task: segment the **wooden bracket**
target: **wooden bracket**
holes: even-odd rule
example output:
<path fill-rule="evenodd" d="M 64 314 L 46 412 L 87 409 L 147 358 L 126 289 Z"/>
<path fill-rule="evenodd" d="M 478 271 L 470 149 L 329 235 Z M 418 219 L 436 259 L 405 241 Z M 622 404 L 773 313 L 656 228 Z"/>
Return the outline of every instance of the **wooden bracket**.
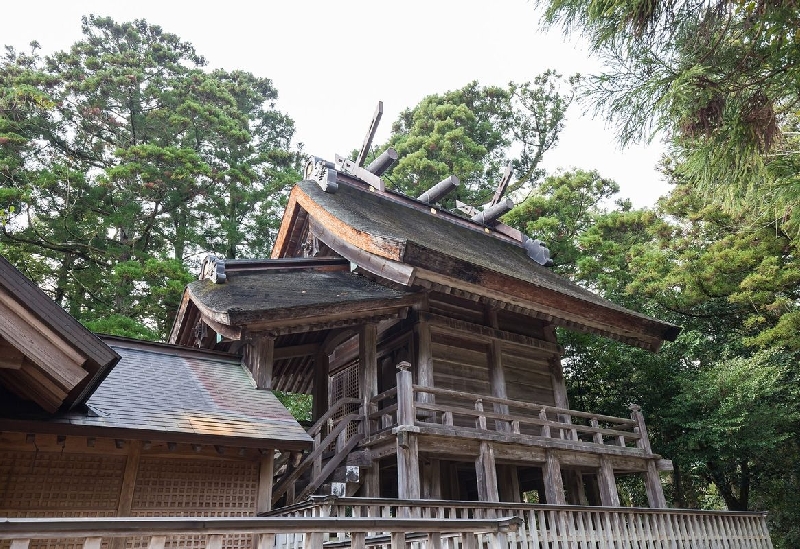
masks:
<path fill-rule="evenodd" d="M 377 190 L 383 192 L 385 189 L 385 185 L 382 179 L 378 176 L 364 168 L 357 165 L 357 163 L 339 155 L 335 155 L 335 167 L 337 171 L 344 173 L 368 184 Z"/>

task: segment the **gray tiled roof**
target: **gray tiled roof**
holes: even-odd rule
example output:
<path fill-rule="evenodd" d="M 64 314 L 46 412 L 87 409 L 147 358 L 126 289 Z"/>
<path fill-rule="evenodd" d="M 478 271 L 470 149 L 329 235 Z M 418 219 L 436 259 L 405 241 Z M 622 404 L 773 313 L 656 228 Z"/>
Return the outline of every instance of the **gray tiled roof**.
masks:
<path fill-rule="evenodd" d="M 316 311 L 322 308 L 374 301 L 395 300 L 408 296 L 409 292 L 395 290 L 382 286 L 354 273 L 341 271 L 325 272 L 311 269 L 285 272 L 278 271 L 263 273 L 231 273 L 224 284 L 215 284 L 208 279 L 191 282 L 188 287 L 192 296 L 210 310 L 226 315 L 226 321 L 232 324 L 244 323 L 249 319 L 265 320 L 281 314 L 281 311 L 290 311 L 293 316 L 307 309 Z"/>
<path fill-rule="evenodd" d="M 123 340 L 108 338 L 107 342 L 122 358 L 87 402 L 88 413 L 71 412 L 40 419 L 50 423 L 69 424 L 77 428 L 124 429 L 144 435 L 156 440 L 163 433 L 163 440 L 196 438 L 198 443 L 224 444 L 227 440 L 232 445 L 245 444 L 249 446 L 273 447 L 310 445 L 311 439 L 271 391 L 257 389 L 248 371 L 243 368 L 237 358 L 185 350 L 165 345 L 152 345 L 140 342 L 128 344 Z"/>

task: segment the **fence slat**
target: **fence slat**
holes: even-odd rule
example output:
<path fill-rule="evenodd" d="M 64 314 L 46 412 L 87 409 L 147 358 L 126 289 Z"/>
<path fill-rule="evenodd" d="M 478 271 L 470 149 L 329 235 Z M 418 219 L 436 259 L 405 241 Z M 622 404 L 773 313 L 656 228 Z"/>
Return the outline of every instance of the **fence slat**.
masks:
<path fill-rule="evenodd" d="M 84 542 L 83 549 L 100 549 L 102 542 L 102 537 L 87 537 Z"/>
<path fill-rule="evenodd" d="M 258 540 L 257 549 L 273 549 L 275 546 L 275 540 L 276 536 L 272 533 L 267 533 L 258 535 Z"/>
<path fill-rule="evenodd" d="M 151 536 L 148 546 L 148 549 L 163 549 L 166 541 L 166 536 Z"/>
<path fill-rule="evenodd" d="M 222 549 L 222 540 L 223 536 L 219 534 L 213 534 L 208 536 L 207 544 L 206 545 L 206 549 Z"/>

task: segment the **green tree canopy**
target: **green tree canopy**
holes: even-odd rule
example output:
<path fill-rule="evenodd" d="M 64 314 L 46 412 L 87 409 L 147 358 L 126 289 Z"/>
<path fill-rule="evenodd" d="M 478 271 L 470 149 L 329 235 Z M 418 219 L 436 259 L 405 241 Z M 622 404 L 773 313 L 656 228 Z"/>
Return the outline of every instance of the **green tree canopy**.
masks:
<path fill-rule="evenodd" d="M 752 191 L 768 204 L 792 202 L 798 197 L 797 112 L 800 90 L 800 13 L 794 3 L 729 0 L 718 2 L 683 2 L 671 0 L 640 2 L 629 0 L 550 0 L 538 2 L 546 8 L 545 21 L 585 35 L 606 62 L 605 73 L 588 80 L 589 97 L 615 124 L 624 143 L 664 131 L 671 140 L 680 169 L 729 206 Z"/>
<path fill-rule="evenodd" d="M 86 322 L 103 321 L 106 328 L 115 331 L 108 319 L 127 317 L 142 325 L 143 332 L 164 335 L 188 275 L 183 261 L 191 254 L 210 249 L 227 256 L 266 254 L 275 231 L 276 216 L 287 181 L 296 179 L 296 154 L 289 149 L 294 129 L 292 121 L 273 107 L 277 94 L 270 80 L 239 71 L 205 70 L 205 61 L 189 43 L 142 20 L 124 23 L 93 16 L 83 18 L 83 38 L 67 50 L 41 57 L 35 42 L 29 54 L 8 47 L 0 63 L 0 206 L 2 213 L 1 248 L 73 315 Z"/>
<path fill-rule="evenodd" d="M 417 196 L 451 174 L 456 175 L 463 183 L 454 195 L 464 202 L 479 205 L 489 200 L 506 164 L 512 162 L 517 180 L 511 190 L 536 182 L 544 174 L 539 165 L 545 152 L 556 143 L 564 122 L 565 112 L 572 99 L 572 87 L 577 77 L 565 79 L 552 71 L 548 71 L 523 84 L 510 83 L 508 87 L 482 86 L 475 81 L 460 89 L 426 97 L 415 108 L 405 110 L 394 124 L 388 141 L 380 150 L 393 146 L 399 154 L 399 161 L 387 174 L 387 179 L 394 187 L 411 196 Z"/>

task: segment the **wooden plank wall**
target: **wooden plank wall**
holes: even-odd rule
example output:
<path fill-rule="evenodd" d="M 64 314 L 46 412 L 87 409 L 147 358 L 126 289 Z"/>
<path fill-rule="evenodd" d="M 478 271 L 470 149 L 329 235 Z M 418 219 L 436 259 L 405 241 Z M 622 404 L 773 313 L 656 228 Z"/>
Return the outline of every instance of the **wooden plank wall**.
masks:
<path fill-rule="evenodd" d="M 554 391 L 550 369 L 550 356 L 545 352 L 535 349 L 526 349 L 516 346 L 505 346 L 502 353 L 502 361 L 505 377 L 507 394 L 509 399 L 523 402 L 550 405 L 555 405 Z"/>
<path fill-rule="evenodd" d="M 477 394 L 491 394 L 489 382 L 488 353 L 487 345 L 464 338 L 460 338 L 445 334 L 438 333 L 432 329 L 431 340 L 431 352 L 433 360 L 433 379 L 435 387 L 449 389 Z M 437 403 L 446 406 L 463 406 L 464 402 L 440 395 L 437 399 Z M 474 422 L 464 417 L 455 416 L 454 421 L 455 425 L 465 427 L 475 427 Z"/>
<path fill-rule="evenodd" d="M 483 395 L 492 395 L 489 380 L 488 345 L 469 340 L 468 336 L 460 337 L 439 333 L 433 328 L 432 333 L 433 377 L 435 387 L 449 389 Z M 505 346 L 501 357 L 505 376 L 506 392 L 509 399 L 523 402 L 550 405 L 555 405 L 555 400 L 548 354 L 542 351 L 514 346 Z M 448 405 L 463 405 L 463 402 L 449 401 L 446 397 L 438 396 L 437 403 Z"/>
<path fill-rule="evenodd" d="M 434 386 L 477 394 L 491 395 L 489 367 L 489 345 L 476 340 L 468 334 L 460 335 L 446 334 L 436 330 L 435 324 L 432 328 L 432 352 L 434 363 Z M 501 358 L 505 381 L 507 398 L 523 402 L 551 405 L 556 404 L 551 369 L 551 355 L 545 351 L 516 344 L 501 343 Z M 482 304 L 454 296 L 432 293 L 429 297 L 429 309 L 432 313 L 478 325 L 488 325 L 487 310 Z M 507 311 L 497 311 L 496 327 L 505 331 L 539 339 L 546 340 L 543 323 L 536 319 Z"/>

